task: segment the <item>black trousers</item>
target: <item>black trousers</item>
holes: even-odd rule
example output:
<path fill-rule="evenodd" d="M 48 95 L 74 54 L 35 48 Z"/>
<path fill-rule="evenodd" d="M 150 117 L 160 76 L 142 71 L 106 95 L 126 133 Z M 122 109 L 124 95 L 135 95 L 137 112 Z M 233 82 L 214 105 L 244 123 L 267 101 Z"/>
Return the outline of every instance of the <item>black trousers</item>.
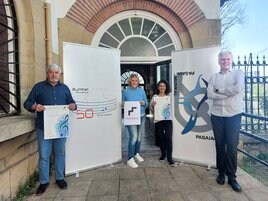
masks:
<path fill-rule="evenodd" d="M 171 162 L 172 160 L 172 137 L 173 127 L 172 120 L 164 120 L 155 123 L 155 132 L 156 136 L 161 152 L 163 158 L 167 157 L 168 162 Z"/>
<path fill-rule="evenodd" d="M 221 117 L 213 115 L 211 115 L 211 120 L 215 139 L 216 145 L 216 161 L 219 175 L 227 175 L 229 179 L 233 180 L 236 178 L 237 164 L 237 148 L 239 141 L 239 136 L 241 120 L 241 114 L 238 114 L 231 117 Z"/>

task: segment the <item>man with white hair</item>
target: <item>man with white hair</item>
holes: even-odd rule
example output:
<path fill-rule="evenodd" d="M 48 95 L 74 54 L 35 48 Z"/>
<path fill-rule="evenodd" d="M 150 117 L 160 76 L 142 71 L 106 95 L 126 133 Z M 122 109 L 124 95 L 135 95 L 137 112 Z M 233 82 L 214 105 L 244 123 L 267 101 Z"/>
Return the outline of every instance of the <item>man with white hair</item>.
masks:
<path fill-rule="evenodd" d="M 228 51 L 219 52 L 218 58 L 218 62 L 220 66 L 220 71 L 212 76 L 209 82 L 207 92 L 208 98 L 213 100 L 212 105 L 210 109 L 211 113 L 211 119 L 216 145 L 216 159 L 218 171 L 219 174 L 216 180 L 218 184 L 223 185 L 225 182 L 225 174 L 228 178 L 228 183 L 235 191 L 240 192 L 241 188 L 236 180 L 237 162 L 237 148 L 239 141 L 239 136 L 241 120 L 241 115 L 243 111 L 243 104 L 244 80 L 245 78 L 242 70 L 232 70 L 232 53 Z"/>
<path fill-rule="evenodd" d="M 44 139 L 44 112 L 46 105 L 68 105 L 69 110 L 75 110 L 76 106 L 75 102 L 68 87 L 64 84 L 59 81 L 60 79 L 61 70 L 59 66 L 55 64 L 51 64 L 47 66 L 46 75 L 46 80 L 40 82 L 34 85 L 29 95 L 24 103 L 24 107 L 30 112 L 36 112 L 37 114 L 36 124 L 37 128 L 37 136 L 39 152 L 39 177 L 40 185 L 36 192 L 36 195 L 40 195 L 45 192 L 49 184 L 49 173 L 50 157 L 52 146 L 54 151 L 55 168 L 55 172 L 56 182 L 60 189 L 67 189 L 68 185 L 64 179 L 65 161 L 65 146 L 66 138 Z"/>

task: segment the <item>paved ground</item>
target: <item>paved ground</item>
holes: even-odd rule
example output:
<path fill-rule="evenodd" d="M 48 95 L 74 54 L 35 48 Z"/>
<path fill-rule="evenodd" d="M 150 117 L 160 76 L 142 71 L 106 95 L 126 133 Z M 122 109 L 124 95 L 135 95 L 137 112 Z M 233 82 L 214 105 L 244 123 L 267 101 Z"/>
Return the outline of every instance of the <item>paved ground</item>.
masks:
<path fill-rule="evenodd" d="M 96 169 L 83 172 L 77 177 L 73 175 L 65 177 L 69 185 L 68 190 L 60 190 L 52 179 L 49 187 L 45 194 L 41 196 L 32 195 L 25 199 L 29 201 L 62 201 L 60 200 L 69 201 L 268 201 L 268 188 L 239 168 L 237 174 L 238 176 L 237 181 L 241 184 L 243 191 L 240 193 L 235 192 L 228 184 L 222 185 L 218 185 L 215 179 L 217 175 L 216 169 L 207 170 L 206 167 L 184 164 L 180 164 L 176 167 L 171 167 L 166 163 L 162 163 L 158 161 L 159 153 L 158 147 L 154 147 L 154 139 L 150 125 L 146 125 L 146 134 L 143 139 L 142 149 L 142 153 L 145 160 L 137 169 L 133 169 L 126 166 L 126 145 L 127 138 L 123 133 L 123 161 L 119 163 Z"/>
<path fill-rule="evenodd" d="M 26 199 L 32 201 L 36 200 L 57 201 L 63 200 L 68 201 L 268 201 L 268 188 L 240 169 L 238 172 L 238 180 L 243 189 L 242 193 L 235 193 L 228 184 L 222 186 L 217 184 L 215 180 L 217 173 L 215 169 L 208 170 L 204 167 L 182 164 L 176 167 L 170 167 L 157 161 L 157 157 L 145 157 L 145 162 L 140 165 L 138 169 L 132 169 L 128 167 L 123 163 L 116 164 L 116 165 L 80 173 L 79 177 L 69 176 L 66 179 L 69 185 L 68 190 L 60 190 L 52 180 L 46 193 L 41 196 L 32 195 Z"/>

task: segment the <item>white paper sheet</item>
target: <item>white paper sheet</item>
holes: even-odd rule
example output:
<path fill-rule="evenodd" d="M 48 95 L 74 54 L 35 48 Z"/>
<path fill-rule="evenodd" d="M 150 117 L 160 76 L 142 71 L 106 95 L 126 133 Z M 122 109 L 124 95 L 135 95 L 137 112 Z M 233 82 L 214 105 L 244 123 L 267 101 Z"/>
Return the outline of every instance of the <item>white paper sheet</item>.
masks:
<path fill-rule="evenodd" d="M 138 101 L 125 101 L 124 104 L 124 125 L 140 125 L 140 115 L 141 117 L 140 110 L 140 102 Z"/>
<path fill-rule="evenodd" d="M 171 114 L 171 103 L 170 96 L 167 96 L 163 97 L 155 97 L 154 100 L 156 103 L 156 104 L 154 108 L 154 119 L 158 121 L 163 120 L 170 120 L 172 119 Z"/>
<path fill-rule="evenodd" d="M 55 105 L 51 106 L 45 106 L 46 109 L 44 111 L 44 139 L 64 138 L 69 136 L 69 110 L 67 106 L 67 105 Z"/>

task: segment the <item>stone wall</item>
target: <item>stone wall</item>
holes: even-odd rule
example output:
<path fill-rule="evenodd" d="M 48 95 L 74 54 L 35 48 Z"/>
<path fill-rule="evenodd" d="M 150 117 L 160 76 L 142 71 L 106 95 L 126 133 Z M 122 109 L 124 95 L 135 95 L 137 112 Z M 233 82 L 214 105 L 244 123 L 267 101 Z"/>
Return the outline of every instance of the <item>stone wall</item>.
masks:
<path fill-rule="evenodd" d="M 59 60 L 59 65 L 62 66 L 63 66 L 63 43 L 66 42 L 81 44 L 90 45 L 93 37 L 93 34 L 87 31 L 85 28 L 78 24 L 67 18 L 60 18 L 62 19 L 58 19 L 58 25 L 59 45 L 59 55 L 54 55 L 53 59 L 58 56 Z"/>
<path fill-rule="evenodd" d="M 38 158 L 37 143 L 35 133 L 35 125 L 34 116 L 25 110 L 21 104 L 21 114 L 16 116 L 0 118 L 0 197 L 0 201 L 13 199 L 20 185 L 25 183 L 37 168 Z M 19 61 L 20 75 L 21 103 L 23 103 L 28 95 L 33 85 L 37 82 L 45 79 L 46 58 L 45 23 L 44 4 L 42 0 L 12 0 L 14 1 L 19 33 Z"/>
<path fill-rule="evenodd" d="M 34 121 L 27 118 L 22 121 L 24 123 L 14 121 L 14 117 L 10 117 L 12 123 L 6 124 L 2 124 L 3 121 L 1 121 L 0 128 L 1 131 L 5 131 L 6 134 L 16 129 L 16 131 L 22 134 L 9 140 L 0 141 L 0 182 L 0 200 L 11 200 L 15 195 L 20 185 L 24 184 L 37 168 L 38 158 L 38 150 L 36 138 L 35 131 L 24 133 L 20 132 L 25 130 L 25 124 L 28 129 L 30 126 L 33 130 L 34 126 Z"/>

